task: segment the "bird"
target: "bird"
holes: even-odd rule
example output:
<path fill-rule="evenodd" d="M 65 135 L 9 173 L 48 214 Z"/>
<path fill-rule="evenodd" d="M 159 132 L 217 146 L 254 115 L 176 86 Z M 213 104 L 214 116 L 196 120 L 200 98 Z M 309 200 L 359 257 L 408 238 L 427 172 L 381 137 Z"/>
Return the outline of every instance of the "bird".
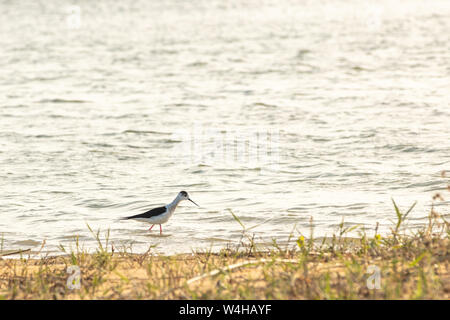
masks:
<path fill-rule="evenodd" d="M 184 200 L 188 200 L 195 204 L 198 208 L 200 206 L 192 200 L 190 198 L 186 191 L 180 191 L 174 200 L 170 203 L 164 206 L 158 207 L 137 215 L 122 218 L 122 220 L 130 220 L 130 219 L 134 220 L 149 223 L 153 225 L 147 230 L 151 231 L 155 224 L 159 224 L 160 228 L 160 235 L 162 235 L 162 224 L 167 222 L 170 218 L 174 212 L 177 206 L 180 202 Z"/>

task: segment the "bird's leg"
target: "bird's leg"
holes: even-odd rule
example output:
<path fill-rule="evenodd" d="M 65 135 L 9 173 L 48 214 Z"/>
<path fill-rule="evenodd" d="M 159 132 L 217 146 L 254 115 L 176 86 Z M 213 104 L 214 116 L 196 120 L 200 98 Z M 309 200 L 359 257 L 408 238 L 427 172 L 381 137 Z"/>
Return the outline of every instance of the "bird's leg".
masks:
<path fill-rule="evenodd" d="M 160 223 L 160 235 L 162 235 L 162 227 Z"/>
<path fill-rule="evenodd" d="M 149 229 L 150 232 L 153 227 L 154 227 L 154 223 Z"/>

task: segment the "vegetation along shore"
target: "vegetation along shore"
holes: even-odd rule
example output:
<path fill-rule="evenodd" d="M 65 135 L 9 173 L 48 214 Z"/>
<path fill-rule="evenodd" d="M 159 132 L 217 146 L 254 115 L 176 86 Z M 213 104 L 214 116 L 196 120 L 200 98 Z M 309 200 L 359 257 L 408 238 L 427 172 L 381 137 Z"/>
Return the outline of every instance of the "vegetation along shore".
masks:
<path fill-rule="evenodd" d="M 331 238 L 314 239 L 312 226 L 307 235 L 292 235 L 288 241 L 282 245 L 275 242 L 269 245 L 258 243 L 235 214 L 231 214 L 243 228 L 242 239 L 237 246 L 223 248 L 218 252 L 207 251 L 169 256 L 155 255 L 151 249 L 143 254 L 135 254 L 124 249 L 118 250 L 109 244 L 107 234 L 105 240 L 100 240 L 100 231 L 91 231 L 98 241 L 98 248 L 92 254 L 82 250 L 77 241 L 75 251 L 61 247 L 64 255 L 34 259 L 23 254 L 19 259 L 8 259 L 0 257 L 0 299 L 7 299 L 450 299 L 450 229 L 445 214 L 438 212 L 433 204 L 428 217 L 428 223 L 420 229 L 411 230 L 403 226 L 414 206 L 402 211 L 393 200 L 395 219 L 389 235 L 381 236 L 376 229 L 369 231 L 357 226 L 348 227 L 343 223 Z M 359 237 L 348 238 L 348 232 L 359 232 Z M 436 194 L 433 198 L 433 202 L 442 200 L 442 195 Z"/>

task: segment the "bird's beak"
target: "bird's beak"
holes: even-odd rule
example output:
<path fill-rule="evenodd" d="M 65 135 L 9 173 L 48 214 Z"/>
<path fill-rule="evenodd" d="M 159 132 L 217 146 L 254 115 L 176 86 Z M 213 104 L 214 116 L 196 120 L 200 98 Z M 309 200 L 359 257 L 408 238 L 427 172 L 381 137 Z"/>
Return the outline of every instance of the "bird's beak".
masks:
<path fill-rule="evenodd" d="M 188 200 L 195 204 L 195 205 L 199 207 L 199 205 L 194 202 L 194 201 L 189 198 L 188 199 Z"/>

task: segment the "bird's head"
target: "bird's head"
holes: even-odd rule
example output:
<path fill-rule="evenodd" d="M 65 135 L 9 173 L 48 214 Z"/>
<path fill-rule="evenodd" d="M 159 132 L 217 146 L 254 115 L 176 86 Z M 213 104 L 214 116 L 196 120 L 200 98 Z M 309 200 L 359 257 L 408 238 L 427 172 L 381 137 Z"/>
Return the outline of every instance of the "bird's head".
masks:
<path fill-rule="evenodd" d="M 188 200 L 192 202 L 193 203 L 198 206 L 193 200 L 191 200 L 187 192 L 185 191 L 181 191 L 178 195 L 178 197 L 182 200 Z"/>

